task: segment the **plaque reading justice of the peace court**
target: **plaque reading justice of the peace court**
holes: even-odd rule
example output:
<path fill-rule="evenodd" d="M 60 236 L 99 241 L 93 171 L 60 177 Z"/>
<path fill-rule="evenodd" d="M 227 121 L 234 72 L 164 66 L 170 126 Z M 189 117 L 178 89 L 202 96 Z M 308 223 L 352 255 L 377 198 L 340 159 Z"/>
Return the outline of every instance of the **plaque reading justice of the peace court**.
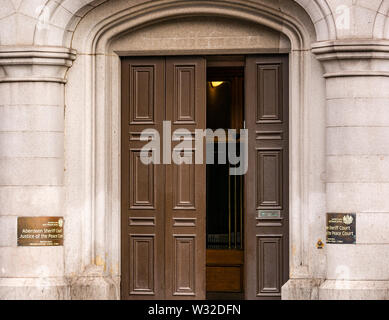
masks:
<path fill-rule="evenodd" d="M 343 214 L 335 213 L 327 213 L 327 224 L 326 229 L 327 233 L 326 240 L 327 244 L 356 244 L 356 214 L 354 213 Z"/>
<path fill-rule="evenodd" d="M 18 246 L 63 246 L 63 231 L 64 221 L 62 217 L 18 217 L 17 236 L 17 242 Z"/>

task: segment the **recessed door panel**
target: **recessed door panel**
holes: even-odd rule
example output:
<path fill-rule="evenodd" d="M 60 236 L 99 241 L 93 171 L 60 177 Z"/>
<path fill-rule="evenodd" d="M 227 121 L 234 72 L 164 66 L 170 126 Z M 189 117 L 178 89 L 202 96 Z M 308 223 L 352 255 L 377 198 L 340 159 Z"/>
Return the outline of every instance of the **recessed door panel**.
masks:
<path fill-rule="evenodd" d="M 195 264 L 196 262 L 196 235 L 173 235 L 174 241 L 174 251 L 173 253 L 174 269 L 172 270 L 174 274 L 173 277 L 174 286 L 173 287 L 173 296 L 180 296 L 184 295 L 195 296 L 196 292 L 195 284 L 196 278 L 195 272 L 196 268 Z"/>
<path fill-rule="evenodd" d="M 272 297 L 270 296 L 278 297 L 281 293 L 281 283 L 283 282 L 282 275 L 283 243 L 283 235 L 257 235 L 257 265 L 256 267 L 258 271 L 257 280 L 257 296 Z"/>
<path fill-rule="evenodd" d="M 129 175 L 130 185 L 129 183 L 130 191 L 130 209 L 155 209 L 155 195 L 157 191 L 156 187 L 154 182 L 155 176 L 156 165 L 152 164 L 147 165 L 142 163 L 140 155 L 141 155 L 141 149 L 130 149 L 130 159 L 129 164 L 130 168 Z"/>
<path fill-rule="evenodd" d="M 282 149 L 257 149 L 257 161 L 256 166 L 257 170 L 256 175 L 256 188 L 257 192 L 256 196 L 257 200 L 257 209 L 269 208 L 276 209 L 282 209 L 282 189 L 281 187 L 283 183 L 282 166 L 283 159 L 282 154 Z"/>
<path fill-rule="evenodd" d="M 175 124 L 195 124 L 196 103 L 195 88 L 196 84 L 195 80 L 196 70 L 197 66 L 193 65 L 179 65 L 175 64 L 173 67 L 174 76 L 168 80 L 174 80 L 173 95 L 173 111 L 174 117 L 173 119 Z"/>
<path fill-rule="evenodd" d="M 195 182 L 196 174 L 196 166 L 192 164 L 186 164 L 184 163 L 180 165 L 173 166 L 173 178 L 174 184 L 173 197 L 174 209 L 179 210 L 179 209 L 184 210 L 191 210 L 196 209 L 195 197 L 196 191 L 196 186 Z M 194 160 L 194 152 L 192 156 Z"/>
<path fill-rule="evenodd" d="M 154 286 L 155 284 L 154 278 L 155 260 L 154 248 L 155 242 L 155 235 L 130 235 L 130 247 L 129 254 L 131 263 L 130 268 L 130 294 L 151 295 L 155 294 Z"/>
<path fill-rule="evenodd" d="M 256 89 L 257 95 L 257 123 L 278 123 L 282 122 L 283 104 L 283 97 L 282 93 L 283 89 L 282 85 L 283 75 L 281 66 L 278 64 L 257 64 L 257 85 Z"/>
<path fill-rule="evenodd" d="M 130 78 L 129 89 L 131 93 L 130 100 L 130 123 L 137 124 L 154 123 L 155 103 L 159 103 L 155 99 L 156 88 L 154 86 L 156 85 L 155 80 L 156 73 L 155 66 L 139 65 L 129 65 Z"/>

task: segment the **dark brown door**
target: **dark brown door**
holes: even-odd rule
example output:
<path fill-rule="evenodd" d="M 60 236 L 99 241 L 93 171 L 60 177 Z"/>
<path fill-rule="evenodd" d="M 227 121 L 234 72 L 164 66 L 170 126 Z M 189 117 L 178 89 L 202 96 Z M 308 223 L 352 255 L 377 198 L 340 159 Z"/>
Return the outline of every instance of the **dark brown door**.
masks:
<path fill-rule="evenodd" d="M 204 299 L 205 295 L 205 169 L 205 165 L 194 165 L 194 137 L 195 129 L 205 129 L 206 106 L 205 97 L 205 61 L 201 58 L 174 58 L 122 59 L 122 257 L 122 275 L 121 290 L 123 299 Z M 146 142 L 140 140 L 140 134 L 143 129 L 149 128 L 156 129 L 160 134 L 162 144 L 164 119 L 171 121 L 171 133 L 178 129 L 186 129 L 191 133 L 183 139 L 191 139 L 193 147 L 191 150 L 193 162 L 176 165 L 172 160 L 170 164 L 154 164 L 144 165 L 140 160 L 140 151 Z M 169 158 L 178 141 L 172 141 Z M 161 144 L 161 162 L 163 156 Z"/>
<path fill-rule="evenodd" d="M 173 163 L 166 166 L 166 257 L 165 267 L 166 283 L 166 299 L 205 299 L 205 242 L 206 194 L 205 190 L 206 180 L 206 164 L 195 164 L 194 134 L 196 129 L 205 129 L 206 121 L 206 65 L 204 59 L 191 57 L 179 58 L 174 57 L 166 59 L 166 75 L 167 99 L 166 118 L 172 122 L 172 131 L 186 129 L 190 134 L 182 134 L 181 139 L 192 141 L 192 148 L 185 150 L 191 154 L 192 164 L 183 163 L 179 165 Z M 172 141 L 172 150 L 180 141 Z"/>
<path fill-rule="evenodd" d="M 281 295 L 281 287 L 288 280 L 289 270 L 289 241 L 288 231 L 289 227 L 288 200 L 289 185 L 288 178 L 288 58 L 284 56 L 269 57 L 259 56 L 251 56 L 246 59 L 245 85 L 246 93 L 246 124 L 249 131 L 249 163 L 245 189 L 246 193 L 245 240 L 245 255 L 246 299 L 279 299 Z"/>
<path fill-rule="evenodd" d="M 140 134 L 143 129 L 151 128 L 161 131 L 165 113 L 165 60 L 160 58 L 151 59 L 126 59 L 122 61 L 122 139 L 121 168 L 122 190 L 122 247 L 121 252 L 122 278 L 121 287 L 123 299 L 161 299 L 165 298 L 164 285 L 164 257 L 165 253 L 164 238 L 165 210 L 165 188 L 160 186 L 165 182 L 165 171 L 163 166 L 155 164 L 144 165 L 140 159 L 140 151 L 146 142 L 140 140 Z"/>

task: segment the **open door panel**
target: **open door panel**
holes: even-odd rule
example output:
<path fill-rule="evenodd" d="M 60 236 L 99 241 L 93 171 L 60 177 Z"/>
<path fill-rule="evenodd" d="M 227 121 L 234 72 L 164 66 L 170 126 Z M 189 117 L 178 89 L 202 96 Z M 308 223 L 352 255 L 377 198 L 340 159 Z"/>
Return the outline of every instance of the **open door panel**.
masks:
<path fill-rule="evenodd" d="M 245 87 L 246 115 L 246 121 L 249 137 L 249 159 L 245 190 L 246 198 L 245 249 L 246 299 L 281 299 L 281 286 L 288 280 L 289 274 L 289 210 L 288 206 L 289 180 L 289 159 L 288 138 L 289 134 L 288 121 L 289 112 L 288 105 L 288 56 L 249 56 L 246 60 Z"/>

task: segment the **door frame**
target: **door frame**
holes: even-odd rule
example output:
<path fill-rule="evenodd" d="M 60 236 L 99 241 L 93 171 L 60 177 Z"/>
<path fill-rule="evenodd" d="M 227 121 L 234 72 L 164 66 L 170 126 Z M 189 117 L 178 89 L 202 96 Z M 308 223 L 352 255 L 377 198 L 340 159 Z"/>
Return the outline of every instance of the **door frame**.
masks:
<path fill-rule="evenodd" d="M 249 52 L 242 50 L 237 53 L 226 52 L 223 50 L 218 50 L 221 52 L 214 52 L 210 55 L 208 51 L 198 50 L 194 50 L 193 53 L 182 54 L 180 51 L 162 51 L 157 55 L 151 55 L 146 51 L 143 55 L 139 52 L 132 57 L 140 57 L 155 56 L 159 57 L 178 56 L 228 56 L 235 55 L 239 56 L 246 55 L 269 55 L 288 54 L 289 68 L 288 80 L 289 86 L 289 269 L 290 279 L 296 274 L 301 277 L 305 277 L 309 278 L 308 257 L 303 254 L 308 252 L 307 245 L 303 240 L 307 238 L 309 232 L 307 227 L 303 224 L 302 217 L 306 215 L 307 211 L 300 200 L 302 189 L 304 189 L 304 197 L 307 191 L 302 185 L 307 182 L 302 180 L 302 176 L 307 176 L 306 169 L 309 167 L 302 164 L 307 160 L 305 158 L 301 159 L 300 155 L 293 152 L 294 149 L 300 149 L 302 144 L 301 138 L 303 130 L 295 123 L 301 123 L 306 118 L 301 116 L 297 110 L 291 110 L 296 103 L 295 100 L 293 104 L 291 100 L 295 91 L 296 87 L 302 87 L 293 85 L 291 81 L 296 78 L 296 53 L 274 52 L 276 53 L 262 52 Z M 121 57 L 131 57 L 124 53 L 117 56 L 118 60 L 117 62 L 119 66 Z M 298 212 L 301 214 L 292 216 L 292 212 Z M 298 261 L 298 265 L 293 265 L 296 261 Z M 294 126 L 292 123 L 292 118 L 294 121 Z M 299 141 L 297 141 L 296 137 L 299 137 Z M 295 134 L 299 131 L 299 135 Z"/>

